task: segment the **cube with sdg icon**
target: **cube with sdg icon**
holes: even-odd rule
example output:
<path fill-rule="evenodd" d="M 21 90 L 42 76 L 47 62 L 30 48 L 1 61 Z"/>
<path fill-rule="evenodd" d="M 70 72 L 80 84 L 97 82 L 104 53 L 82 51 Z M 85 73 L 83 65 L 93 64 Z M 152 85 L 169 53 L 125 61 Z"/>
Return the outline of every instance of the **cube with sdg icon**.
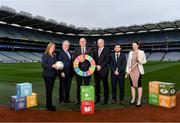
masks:
<path fill-rule="evenodd" d="M 158 105 L 159 105 L 159 95 L 157 94 L 149 94 L 149 104 Z"/>
<path fill-rule="evenodd" d="M 159 95 L 159 105 L 163 107 L 170 108 L 177 106 L 176 105 L 176 96 L 169 96 Z"/>
<path fill-rule="evenodd" d="M 164 82 L 152 81 L 154 82 L 149 82 L 149 104 L 156 105 L 168 108 L 171 108 L 176 106 L 176 93 L 175 84 L 173 83 Z"/>
<path fill-rule="evenodd" d="M 81 104 L 81 114 L 93 114 L 94 112 L 94 101 L 82 101 Z"/>
<path fill-rule="evenodd" d="M 163 82 L 153 81 L 151 82 L 149 82 L 149 94 L 159 94 L 159 84 Z"/>
<path fill-rule="evenodd" d="M 27 108 L 33 107 L 38 105 L 37 93 L 36 95 L 36 93 L 32 93 L 32 95 L 30 96 L 26 96 L 26 103 L 27 101 L 26 105 L 27 103 Z"/>
<path fill-rule="evenodd" d="M 31 96 L 32 94 L 32 84 L 30 83 L 19 83 L 21 84 L 16 84 L 16 92 L 18 97 L 20 97 Z"/>
<path fill-rule="evenodd" d="M 11 108 L 17 110 L 25 109 L 26 107 L 26 98 L 25 97 L 11 96 Z"/>
<path fill-rule="evenodd" d="M 81 86 L 81 101 L 93 101 L 94 99 L 94 87 L 92 86 Z"/>
<path fill-rule="evenodd" d="M 159 86 L 159 94 L 162 95 L 168 96 L 175 95 L 176 94 L 175 83 L 160 83 Z"/>

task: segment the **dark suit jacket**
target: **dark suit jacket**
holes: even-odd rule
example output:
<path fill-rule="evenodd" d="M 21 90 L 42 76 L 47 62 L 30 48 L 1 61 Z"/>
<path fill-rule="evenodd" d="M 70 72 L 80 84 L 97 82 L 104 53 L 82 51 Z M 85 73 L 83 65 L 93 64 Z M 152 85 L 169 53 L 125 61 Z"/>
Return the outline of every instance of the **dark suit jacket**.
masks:
<path fill-rule="evenodd" d="M 101 70 L 99 71 L 97 71 L 97 68 L 95 72 L 99 73 L 101 76 L 106 76 L 108 74 L 109 70 L 110 55 L 109 49 L 105 47 L 104 47 L 101 53 L 100 57 L 98 57 L 98 48 L 95 49 L 93 55 L 93 57 L 96 63 L 96 65 L 100 65 L 101 66 Z"/>
<path fill-rule="evenodd" d="M 43 72 L 43 76 L 48 77 L 55 77 L 57 74 L 57 70 L 53 68 L 52 67 L 53 64 L 56 63 L 57 59 L 55 54 L 52 58 L 51 56 L 47 54 L 43 54 L 42 59 L 42 64 Z"/>
<path fill-rule="evenodd" d="M 62 48 L 60 51 L 57 59 L 59 60 L 57 61 L 62 61 L 64 65 L 64 68 L 59 72 L 64 72 L 66 75 L 67 76 L 71 75 L 73 71 L 72 55 L 70 54 L 71 55 L 71 59 L 69 59 L 68 55 L 66 53 Z"/>
<path fill-rule="evenodd" d="M 118 68 L 118 72 L 120 73 L 120 76 L 124 76 L 125 75 L 126 63 L 126 58 L 125 54 L 121 53 L 120 54 L 120 55 L 116 63 L 115 53 L 114 52 L 111 56 L 110 65 L 112 75 L 114 75 L 114 71 L 115 73 L 116 68 Z"/>
<path fill-rule="evenodd" d="M 79 68 L 84 71 L 87 71 L 89 68 L 90 64 L 87 60 L 83 61 L 85 62 L 79 63 Z M 82 47 L 77 47 L 75 50 L 74 54 L 73 55 L 73 62 L 77 56 L 82 55 L 81 48 Z M 86 50 L 85 54 L 86 54 L 91 56 L 91 52 L 89 48 L 86 46 Z"/>

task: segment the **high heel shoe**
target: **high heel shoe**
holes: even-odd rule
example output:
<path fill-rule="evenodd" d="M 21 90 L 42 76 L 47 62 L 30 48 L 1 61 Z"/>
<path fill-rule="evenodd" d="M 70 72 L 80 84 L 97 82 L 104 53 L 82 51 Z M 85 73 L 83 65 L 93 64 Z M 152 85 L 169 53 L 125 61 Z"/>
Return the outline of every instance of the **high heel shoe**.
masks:
<path fill-rule="evenodd" d="M 133 103 L 131 100 L 130 105 L 134 105 L 136 101 L 134 99 Z"/>
<path fill-rule="evenodd" d="M 136 104 L 136 107 L 141 107 L 142 103 L 142 99 L 141 102 L 138 104 Z"/>

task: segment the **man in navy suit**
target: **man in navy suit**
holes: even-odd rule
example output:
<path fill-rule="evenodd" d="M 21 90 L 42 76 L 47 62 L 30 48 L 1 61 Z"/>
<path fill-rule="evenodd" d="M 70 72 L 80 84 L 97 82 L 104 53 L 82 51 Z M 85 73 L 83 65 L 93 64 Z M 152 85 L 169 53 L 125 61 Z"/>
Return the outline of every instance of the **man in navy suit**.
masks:
<path fill-rule="evenodd" d="M 117 103 L 116 95 L 117 89 L 117 84 L 119 85 L 120 93 L 119 97 L 120 101 L 119 103 L 123 105 L 124 103 L 124 84 L 125 72 L 126 64 L 126 60 L 125 53 L 124 55 L 121 51 L 121 47 L 120 44 L 116 44 L 114 50 L 116 52 L 111 55 L 110 67 L 111 69 L 111 75 L 112 91 L 112 101 L 111 103 L 113 104 Z"/>
<path fill-rule="evenodd" d="M 69 48 L 70 44 L 68 40 L 66 40 L 62 42 L 62 48 L 59 53 L 58 57 L 58 61 L 62 61 L 64 65 L 64 68 L 60 71 L 59 72 L 60 85 L 59 90 L 59 100 L 60 104 L 68 103 L 72 102 L 70 100 L 70 91 L 71 85 L 73 74 L 72 57 L 69 51 Z"/>

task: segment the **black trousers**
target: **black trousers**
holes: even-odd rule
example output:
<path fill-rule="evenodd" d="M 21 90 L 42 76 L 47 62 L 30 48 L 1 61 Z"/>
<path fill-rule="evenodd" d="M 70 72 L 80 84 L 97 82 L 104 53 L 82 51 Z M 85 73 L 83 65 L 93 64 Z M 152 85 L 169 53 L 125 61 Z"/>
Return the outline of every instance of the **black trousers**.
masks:
<path fill-rule="evenodd" d="M 124 100 L 124 78 L 125 80 L 124 76 L 117 76 L 112 74 L 111 77 L 112 91 L 112 99 L 115 100 L 117 99 L 117 85 L 119 85 L 119 90 L 120 88 L 119 93 L 119 98 L 120 100 Z"/>
<path fill-rule="evenodd" d="M 76 74 L 76 78 L 77 90 L 77 101 L 80 102 L 80 86 L 85 85 L 83 86 L 88 86 L 90 83 L 91 76 L 85 77 L 81 77 L 77 75 Z"/>
<path fill-rule="evenodd" d="M 43 76 L 46 88 L 46 107 L 52 107 L 53 106 L 52 101 L 52 97 L 53 89 L 56 77 L 48 77 L 44 76 L 44 78 Z"/>
<path fill-rule="evenodd" d="M 100 95 L 100 90 L 101 80 L 103 82 L 104 92 L 104 101 L 108 101 L 109 97 L 109 93 L 108 78 L 108 73 L 103 76 L 99 75 L 101 74 L 96 73 L 94 74 L 95 82 L 95 88 L 96 100 L 99 101 L 100 101 L 101 96 Z"/>
<path fill-rule="evenodd" d="M 60 77 L 59 76 L 60 81 L 59 92 L 59 101 L 65 101 L 65 102 L 69 101 L 70 95 L 70 91 L 71 85 L 72 77 L 65 75 L 68 76 L 64 78 Z"/>

